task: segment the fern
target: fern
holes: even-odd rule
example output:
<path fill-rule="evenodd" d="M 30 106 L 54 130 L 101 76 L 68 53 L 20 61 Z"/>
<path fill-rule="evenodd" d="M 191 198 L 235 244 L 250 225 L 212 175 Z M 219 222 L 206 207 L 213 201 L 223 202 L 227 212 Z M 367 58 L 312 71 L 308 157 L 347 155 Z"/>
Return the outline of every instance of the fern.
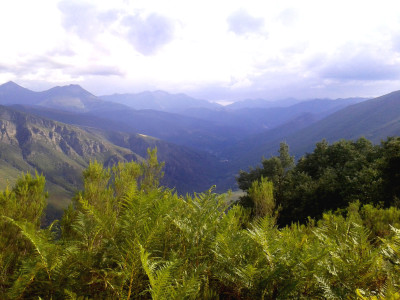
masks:
<path fill-rule="evenodd" d="M 29 242 L 33 250 L 32 255 L 26 257 L 22 262 L 18 277 L 14 283 L 9 293 L 10 296 L 17 298 L 23 295 L 33 282 L 36 282 L 35 286 L 44 284 L 46 290 L 51 294 L 55 292 L 52 287 L 53 281 L 54 281 L 53 276 L 56 272 L 58 267 L 62 264 L 64 256 L 63 255 L 60 248 L 52 242 L 51 226 L 46 230 L 37 230 L 33 224 L 25 222 L 17 222 L 10 218 L 2 216 L 2 219 L 18 228 L 20 233 L 25 240 Z"/>

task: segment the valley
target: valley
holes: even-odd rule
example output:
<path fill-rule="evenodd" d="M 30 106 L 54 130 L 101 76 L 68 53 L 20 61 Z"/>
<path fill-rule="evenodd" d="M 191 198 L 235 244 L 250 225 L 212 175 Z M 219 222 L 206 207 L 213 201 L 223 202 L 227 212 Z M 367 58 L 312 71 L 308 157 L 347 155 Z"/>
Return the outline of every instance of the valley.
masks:
<path fill-rule="evenodd" d="M 145 159 L 147 148 L 157 148 L 159 160 L 165 162 L 163 185 L 174 189 L 181 194 L 205 191 L 215 184 L 217 192 L 224 192 L 230 189 L 237 190 L 235 179 L 240 170 L 248 170 L 249 166 L 256 166 L 262 157 L 276 155 L 280 142 L 285 141 L 297 159 L 314 148 L 315 143 L 325 139 L 330 143 L 343 139 L 355 139 L 364 136 L 376 143 L 388 136 L 399 135 L 400 92 L 395 92 L 375 99 L 355 98 L 330 100 L 326 99 L 295 100 L 289 99 L 281 103 L 258 100 L 248 100 L 225 106 L 180 94 L 174 95 L 162 91 L 97 97 L 77 85 L 57 87 L 41 92 L 33 92 L 12 82 L 0 86 L 1 123 L 0 156 L 1 187 L 11 184 L 21 173 L 38 171 L 46 176 L 50 197 L 49 203 L 56 208 L 65 207 L 67 200 L 82 187 L 81 173 L 94 159 L 107 167 L 119 162 Z"/>

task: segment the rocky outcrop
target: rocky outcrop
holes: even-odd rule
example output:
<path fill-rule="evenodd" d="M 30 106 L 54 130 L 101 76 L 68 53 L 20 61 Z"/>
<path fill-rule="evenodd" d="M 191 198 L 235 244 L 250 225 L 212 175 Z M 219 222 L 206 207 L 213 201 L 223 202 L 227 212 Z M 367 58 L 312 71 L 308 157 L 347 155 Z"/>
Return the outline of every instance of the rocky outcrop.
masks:
<path fill-rule="evenodd" d="M 53 150 L 61 152 L 68 156 L 79 156 L 86 159 L 97 155 L 110 152 L 111 156 L 118 157 L 119 151 L 116 151 L 115 146 L 105 141 L 91 135 L 80 128 L 33 116 L 3 108 L 0 114 L 0 142 L 12 145 L 17 145 L 23 150 L 24 156 L 29 155 L 31 146 L 38 143 L 45 145 Z M 126 155 L 130 154 L 129 151 L 123 151 L 120 156 Z"/>
<path fill-rule="evenodd" d="M 18 144 L 18 140 L 16 138 L 17 128 L 15 124 L 9 121 L 0 119 L 0 142 L 3 143 L 12 145 L 16 145 Z"/>
<path fill-rule="evenodd" d="M 88 166 L 90 161 L 96 160 L 108 167 L 120 162 L 128 161 L 136 157 L 135 153 L 128 149 L 114 145 L 103 138 L 78 127 L 61 123 L 14 110 L 0 105 L 0 160 L 5 168 L 9 168 L 9 174 L 17 174 L 21 171 L 25 172 L 35 170 L 45 175 L 47 181 L 71 194 L 82 186 L 82 171 Z M 7 179 L 0 178 L 0 185 L 4 186 Z"/>

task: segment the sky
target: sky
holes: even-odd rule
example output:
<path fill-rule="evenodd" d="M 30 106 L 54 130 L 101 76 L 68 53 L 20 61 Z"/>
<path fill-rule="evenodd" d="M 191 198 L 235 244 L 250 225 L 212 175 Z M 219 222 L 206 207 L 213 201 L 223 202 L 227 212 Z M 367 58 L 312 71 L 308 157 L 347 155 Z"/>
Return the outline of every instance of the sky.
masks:
<path fill-rule="evenodd" d="M 195 97 L 216 101 L 234 101 L 251 98 L 274 100 L 288 98 L 309 99 L 313 98 L 372 97 L 400 89 L 400 5 L 398 1 L 318 0 L 314 1 L 226 0 L 131 0 L 96 1 L 50 0 L 0 0 L 0 83 L 13 81 L 32 90 L 41 91 L 57 85 L 78 84 L 97 96 L 116 93 L 135 93 L 147 90 L 163 90 L 173 93 L 185 93 Z"/>

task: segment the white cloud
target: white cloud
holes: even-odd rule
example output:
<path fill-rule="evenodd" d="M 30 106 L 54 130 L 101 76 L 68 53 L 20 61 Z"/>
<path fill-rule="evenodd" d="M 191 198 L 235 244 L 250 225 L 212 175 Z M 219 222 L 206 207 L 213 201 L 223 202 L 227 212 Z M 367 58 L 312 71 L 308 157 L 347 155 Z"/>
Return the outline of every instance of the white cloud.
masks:
<path fill-rule="evenodd" d="M 129 42 L 134 45 L 137 51 L 145 55 L 150 55 L 154 54 L 163 46 L 168 43 L 173 39 L 174 31 L 174 25 L 172 21 L 161 15 L 153 13 L 147 16 L 137 15 L 124 16 L 123 24 L 128 27 L 127 37 Z"/>
<path fill-rule="evenodd" d="M 228 20 L 229 30 L 238 35 L 243 35 L 256 33 L 257 34 L 262 33 L 264 25 L 264 21 L 263 18 L 259 18 L 251 16 L 247 11 L 242 9 L 235 12 L 228 17 L 227 22 Z"/>
<path fill-rule="evenodd" d="M 113 10 L 102 11 L 97 8 L 94 3 L 90 3 L 79 1 L 63 0 L 57 5 L 62 14 L 62 25 L 66 30 L 76 34 L 83 39 L 90 40 L 95 39 L 100 34 L 105 32 L 118 18 L 118 10 L 111 9 Z"/>
<path fill-rule="evenodd" d="M 400 60 L 389 60 L 385 57 L 365 50 L 362 52 L 358 52 L 352 53 L 348 52 L 337 56 L 328 61 L 327 64 L 323 65 L 320 71 L 321 78 L 329 78 L 344 81 L 348 80 L 367 81 L 394 80 L 400 80 Z"/>
<path fill-rule="evenodd" d="M 106 91 L 127 92 L 150 88 L 201 94 L 216 99 L 258 96 L 265 98 L 302 95 L 316 93 L 321 97 L 349 93 L 370 94 L 373 86 L 378 91 L 389 91 L 398 84 L 399 41 L 400 23 L 396 1 L 329 1 L 309 0 L 301 1 L 289 0 L 285 2 L 249 0 L 245 2 L 238 0 L 203 1 L 163 0 L 66 1 L 44 0 L 39 1 L 19 0 L 0 2 L 0 35 L 2 39 L 0 50 L 0 81 L 20 80 L 34 86 L 35 82 L 42 86 L 45 80 L 61 83 L 78 83 L 90 87 L 95 94 L 102 94 Z"/>

